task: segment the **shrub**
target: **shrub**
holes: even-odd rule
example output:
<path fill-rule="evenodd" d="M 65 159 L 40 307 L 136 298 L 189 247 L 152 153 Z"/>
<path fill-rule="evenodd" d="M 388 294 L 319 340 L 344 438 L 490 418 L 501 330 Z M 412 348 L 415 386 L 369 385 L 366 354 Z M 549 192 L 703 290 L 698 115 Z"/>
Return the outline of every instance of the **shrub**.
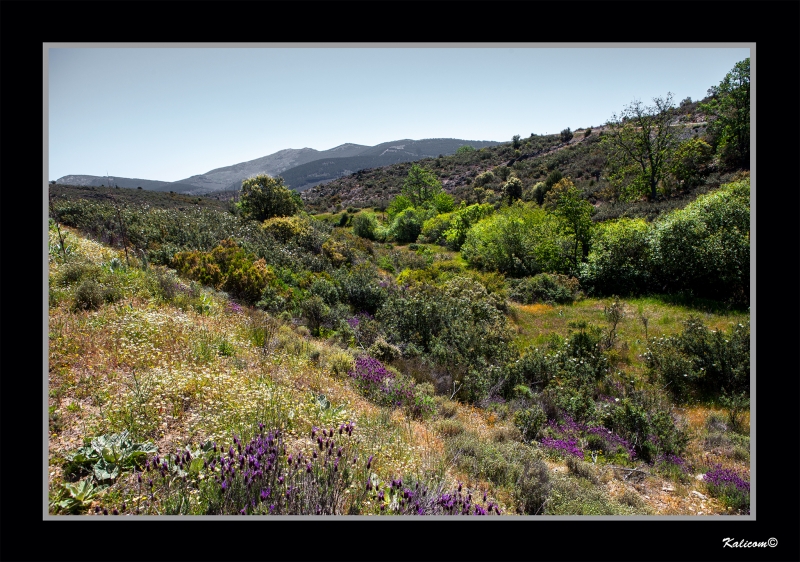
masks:
<path fill-rule="evenodd" d="M 575 456 L 566 456 L 566 464 L 569 472 L 577 477 L 586 479 L 596 485 L 600 483 L 600 481 L 594 468 L 591 464 L 579 459 Z"/>
<path fill-rule="evenodd" d="M 537 439 L 540 431 L 548 419 L 543 409 L 538 405 L 533 405 L 532 407 L 520 409 L 515 412 L 513 418 L 514 424 L 519 430 L 525 440 L 530 441 Z"/>
<path fill-rule="evenodd" d="M 366 212 L 362 212 L 355 216 L 352 221 L 353 233 L 358 236 L 371 240 L 375 240 L 375 231 L 378 225 L 377 219 L 374 213 Z"/>
<path fill-rule="evenodd" d="M 728 332 L 709 330 L 698 317 L 693 315 L 684 322 L 684 330 L 679 336 L 652 338 L 644 357 L 650 375 L 662 381 L 671 391 L 676 398 L 683 400 L 693 395 L 700 397 L 715 397 L 725 393 L 736 394 L 749 393 L 750 379 L 750 323 L 733 325 Z"/>
<path fill-rule="evenodd" d="M 310 294 L 319 296 L 327 305 L 332 306 L 339 303 L 341 297 L 338 285 L 328 277 L 321 277 L 323 276 L 315 278 L 308 290 Z"/>
<path fill-rule="evenodd" d="M 460 421 L 456 419 L 444 419 L 439 421 L 436 425 L 437 430 L 446 438 L 451 438 L 460 435 L 466 431 L 464 424 Z"/>
<path fill-rule="evenodd" d="M 490 169 L 478 175 L 475 179 L 473 183 L 474 187 L 481 187 L 486 185 L 494 181 L 495 177 L 494 173 Z"/>
<path fill-rule="evenodd" d="M 291 240 L 300 238 L 308 235 L 311 228 L 307 220 L 297 216 L 289 217 L 276 217 L 265 220 L 262 225 L 262 229 L 274 237 L 281 242 L 285 243 Z"/>
<path fill-rule="evenodd" d="M 445 244 L 444 233 L 450 228 L 453 213 L 443 213 L 427 219 L 423 224 L 421 231 L 421 239 L 428 243 L 441 244 Z"/>
<path fill-rule="evenodd" d="M 95 276 L 99 274 L 100 268 L 90 262 L 78 261 L 73 261 L 65 264 L 60 270 L 57 277 L 56 283 L 61 286 L 66 286 L 77 283 L 86 277 Z"/>
<path fill-rule="evenodd" d="M 542 273 L 534 276 L 525 278 L 518 282 L 510 281 L 511 287 L 508 297 L 517 302 L 528 304 L 538 302 L 564 304 L 573 303 L 579 291 L 579 284 L 577 279 L 563 275 Z"/>
<path fill-rule="evenodd" d="M 372 345 L 369 347 L 368 352 L 371 356 L 381 361 L 385 361 L 389 362 L 399 358 L 401 355 L 400 349 L 396 346 L 387 342 L 381 337 L 374 341 Z"/>
<path fill-rule="evenodd" d="M 508 180 L 503 186 L 503 190 L 505 194 L 508 199 L 509 204 L 518 199 L 522 198 L 523 185 L 522 181 L 516 176 L 511 176 Z"/>
<path fill-rule="evenodd" d="M 718 465 L 704 475 L 703 479 L 708 489 L 710 495 L 721 500 L 725 506 L 741 511 L 746 511 L 749 515 L 750 499 L 750 483 L 742 477 L 746 476 L 732 469 L 725 469 Z"/>
<path fill-rule="evenodd" d="M 100 307 L 106 300 L 106 296 L 109 294 L 107 288 L 102 285 L 92 278 L 89 278 L 82 281 L 75 290 L 74 301 L 74 309 L 79 310 L 94 310 Z"/>
<path fill-rule="evenodd" d="M 458 250 L 462 247 L 468 232 L 471 227 L 482 219 L 491 215 L 494 211 L 494 207 L 489 204 L 475 204 L 468 206 L 463 206 L 457 211 L 450 214 L 447 227 L 443 233 L 446 245 L 451 249 Z"/>
<path fill-rule="evenodd" d="M 414 207 L 410 198 L 403 195 L 397 195 L 391 202 L 387 208 L 386 212 L 390 221 L 394 219 L 397 214 L 408 208 Z"/>
<path fill-rule="evenodd" d="M 626 397 L 609 414 L 607 418 L 607 424 L 615 431 L 619 433 L 631 443 L 637 455 L 644 460 L 650 462 L 660 453 L 680 455 L 689 439 L 685 427 L 678 425 L 668 411 L 651 406 L 648 410 Z"/>
<path fill-rule="evenodd" d="M 653 256 L 653 269 L 658 283 L 673 291 L 690 291 L 699 296 L 721 299 L 734 299 L 741 303 L 749 302 L 750 256 L 750 182 L 748 178 L 723 186 L 714 192 L 701 196 L 681 210 L 674 211 L 655 223 L 652 234 L 651 245 Z"/>
<path fill-rule="evenodd" d="M 586 263 L 581 264 L 580 273 L 581 284 L 599 294 L 610 294 L 627 295 L 645 292 L 650 286 L 652 266 L 649 242 L 650 229 L 644 219 L 628 219 L 624 218 L 614 221 L 606 221 L 598 225 Z"/>
<path fill-rule="evenodd" d="M 569 142 L 573 137 L 574 136 L 570 128 L 566 128 L 560 132 L 560 137 L 562 142 Z"/>
<path fill-rule="evenodd" d="M 407 350 L 411 345 L 429 354 L 429 358 L 437 368 L 450 376 L 463 376 L 462 395 L 470 401 L 482 398 L 498 374 L 489 367 L 508 356 L 510 339 L 505 318 L 500 309 L 502 305 L 498 298 L 489 294 L 481 284 L 468 278 L 455 277 L 440 287 L 424 284 L 420 284 L 392 292 L 378 316 L 391 340 Z M 450 386 L 451 381 L 441 380 L 442 386 Z"/>
<path fill-rule="evenodd" d="M 352 370 L 355 364 L 355 359 L 349 353 L 342 351 L 337 351 L 328 357 L 328 367 L 333 375 L 341 377 L 344 376 Z"/>
<path fill-rule="evenodd" d="M 536 458 L 524 462 L 514 486 L 514 495 L 519 513 L 527 515 L 538 515 L 543 514 L 552 489 L 552 485 L 548 468 L 542 459 Z"/>
<path fill-rule="evenodd" d="M 438 213 L 448 213 L 454 210 L 455 206 L 455 200 L 451 195 L 445 192 L 440 192 L 433 196 L 430 202 L 430 206 Z"/>
<path fill-rule="evenodd" d="M 540 208 L 531 209 L 517 204 L 480 221 L 468 231 L 462 249 L 462 255 L 472 266 L 485 270 L 494 270 L 513 276 L 535 275 L 543 271 L 550 272 L 566 271 L 568 264 L 562 257 L 561 248 L 567 240 L 560 233 L 558 218 Z"/>
<path fill-rule="evenodd" d="M 321 326 L 328 316 L 330 312 L 330 308 L 325 303 L 322 298 L 316 295 L 313 295 L 302 301 L 301 308 L 303 315 L 307 320 L 308 326 L 313 336 L 319 336 Z"/>
<path fill-rule="evenodd" d="M 592 132 L 592 127 L 588 128 L 584 131 L 584 138 L 588 137 L 590 136 Z"/>
<path fill-rule="evenodd" d="M 280 217 L 292 215 L 302 208 L 302 200 L 285 186 L 281 177 L 275 178 L 262 174 L 242 181 L 240 200 L 241 217 L 262 221 L 274 217 Z"/>
<path fill-rule="evenodd" d="M 424 221 L 428 218 L 423 210 L 410 207 L 399 212 L 392 221 L 389 233 L 391 238 L 400 243 L 411 242 L 415 242 L 420 235 Z"/>
<path fill-rule="evenodd" d="M 374 266 L 368 263 L 363 263 L 352 267 L 349 271 L 342 269 L 336 272 L 336 276 L 340 283 L 345 300 L 357 311 L 364 311 L 374 315 L 387 299 L 387 282 L 383 281 Z"/>

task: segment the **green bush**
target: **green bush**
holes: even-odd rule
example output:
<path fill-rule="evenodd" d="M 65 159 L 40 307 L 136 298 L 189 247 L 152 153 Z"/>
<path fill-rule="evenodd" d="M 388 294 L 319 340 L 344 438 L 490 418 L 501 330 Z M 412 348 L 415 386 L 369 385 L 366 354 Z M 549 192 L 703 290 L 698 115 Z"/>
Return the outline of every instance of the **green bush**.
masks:
<path fill-rule="evenodd" d="M 371 240 L 375 240 L 375 232 L 378 225 L 377 219 L 374 213 L 366 212 L 361 212 L 352 219 L 353 234 Z"/>
<path fill-rule="evenodd" d="M 733 299 L 742 303 L 749 302 L 750 256 L 750 177 L 725 185 L 713 192 L 699 197 L 683 209 L 669 213 L 665 218 L 656 222 L 652 231 L 651 246 L 653 258 L 653 270 L 657 283 L 672 291 L 691 291 L 696 295 L 724 300 Z"/>
<path fill-rule="evenodd" d="M 540 208 L 529 208 L 520 204 L 516 204 L 478 222 L 468 232 L 461 250 L 463 256 L 472 266 L 485 270 L 494 270 L 513 276 L 535 275 L 541 272 L 559 272 L 566 271 L 569 265 L 562 255 L 562 248 L 568 244 L 566 237 L 562 235 L 558 218 Z"/>
<path fill-rule="evenodd" d="M 423 224 L 421 231 L 421 240 L 434 244 L 445 244 L 444 234 L 450 227 L 453 213 L 443 213 L 427 219 Z"/>
<path fill-rule="evenodd" d="M 733 325 L 727 332 L 708 329 L 699 317 L 691 316 L 684 323 L 684 331 L 676 336 L 651 339 L 644 357 L 650 375 L 661 382 L 677 399 L 684 401 L 690 398 L 715 398 L 727 393 L 732 394 L 749 393 L 750 383 L 750 323 Z"/>
<path fill-rule="evenodd" d="M 436 371 L 442 374 L 441 386 L 452 388 L 452 378 L 461 379 L 460 395 L 466 400 L 479 400 L 484 396 L 499 374 L 492 369 L 491 365 L 504 362 L 508 355 L 510 338 L 505 317 L 501 311 L 502 303 L 500 299 L 488 293 L 483 285 L 469 278 L 456 277 L 446 281 L 442 287 L 422 283 L 392 291 L 378 315 L 391 342 L 405 349 L 412 347 L 423 351 L 436 366 Z"/>
<path fill-rule="evenodd" d="M 326 320 L 330 312 L 330 308 L 325 303 L 322 298 L 316 295 L 312 295 L 302 301 L 301 305 L 302 315 L 306 318 L 308 327 L 313 336 L 319 336 L 322 323 Z"/>
<path fill-rule="evenodd" d="M 650 227 L 643 219 L 623 219 L 600 223 L 597 228 L 587 260 L 580 268 L 580 281 L 583 286 L 598 294 L 608 294 L 627 295 L 646 292 L 650 287 L 652 266 L 649 242 Z"/>
<path fill-rule="evenodd" d="M 475 179 L 473 183 L 474 187 L 481 187 L 493 182 L 495 178 L 494 174 L 490 169 L 478 175 Z"/>
<path fill-rule="evenodd" d="M 529 442 L 533 441 L 538 437 L 539 433 L 548 419 L 543 409 L 537 403 L 529 408 L 525 408 L 515 411 L 513 418 L 514 424 L 519 430 L 525 440 Z"/>
<path fill-rule="evenodd" d="M 430 206 L 438 213 L 448 213 L 454 210 L 455 206 L 455 200 L 451 195 L 445 192 L 440 192 L 433 196 L 430 202 Z"/>
<path fill-rule="evenodd" d="M 487 217 L 494 213 L 494 207 L 489 204 L 477 204 L 466 206 L 462 203 L 462 207 L 449 215 L 448 225 L 443 234 L 447 247 L 454 250 L 459 250 L 466 239 L 467 234 L 470 228 L 482 219 Z"/>
<path fill-rule="evenodd" d="M 411 242 L 415 242 L 421 233 L 423 224 L 428 217 L 424 210 L 409 207 L 397 213 L 390 227 L 390 237 L 400 243 Z"/>
<path fill-rule="evenodd" d="M 510 287 L 509 298 L 517 302 L 528 304 L 536 302 L 566 304 L 574 302 L 580 290 L 577 279 L 563 275 L 542 273 L 531 277 L 527 277 L 521 280 L 509 280 Z"/>
<path fill-rule="evenodd" d="M 308 290 L 310 294 L 319 296 L 327 305 L 332 306 L 340 302 L 341 296 L 340 290 L 337 284 L 330 278 L 326 276 L 321 276 L 314 279 Z"/>
<path fill-rule="evenodd" d="M 94 279 L 89 278 L 82 281 L 75 290 L 74 299 L 74 309 L 79 310 L 94 310 L 98 308 L 105 302 L 106 290 L 103 286 Z"/>
<path fill-rule="evenodd" d="M 382 280 L 375 266 L 366 262 L 352 267 L 349 271 L 343 268 L 336 271 L 336 277 L 339 282 L 345 300 L 358 312 L 364 311 L 374 315 L 387 299 L 387 291 L 386 282 Z"/>
<path fill-rule="evenodd" d="M 282 177 L 275 178 L 262 174 L 242 181 L 240 200 L 241 217 L 262 221 L 274 217 L 280 217 L 292 215 L 302 208 L 302 201 L 296 193 L 284 186 Z"/>
<path fill-rule="evenodd" d="M 685 448 L 689 438 L 685 425 L 679 425 L 667 409 L 662 408 L 655 404 L 649 404 L 645 406 L 630 397 L 626 397 L 608 413 L 604 424 L 626 439 L 633 447 L 638 457 L 643 460 L 649 462 L 655 459 L 658 454 L 667 454 L 680 455 Z"/>

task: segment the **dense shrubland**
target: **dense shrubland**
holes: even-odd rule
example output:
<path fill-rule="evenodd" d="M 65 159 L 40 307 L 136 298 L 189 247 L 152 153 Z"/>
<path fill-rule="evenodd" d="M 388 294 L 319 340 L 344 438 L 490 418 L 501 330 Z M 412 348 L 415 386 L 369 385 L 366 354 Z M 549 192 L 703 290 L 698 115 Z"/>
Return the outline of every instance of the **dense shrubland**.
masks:
<path fill-rule="evenodd" d="M 527 149 L 547 152 L 543 161 L 523 158 L 471 176 L 470 197 L 445 192 L 438 172 L 420 163 L 405 165 L 395 196 L 370 210 L 351 208 L 339 215 L 311 215 L 280 180 L 262 176 L 244 182 L 240 201 L 230 208 L 186 208 L 67 197 L 63 187 L 50 203 L 51 400 L 57 406 L 68 393 L 74 410 L 51 409 L 51 435 L 62 435 L 67 419 L 82 419 L 81 439 L 118 439 L 124 430 L 140 444 L 157 442 L 160 456 L 139 455 L 112 478 L 97 478 L 99 461 L 74 463 L 76 442 L 62 443 L 52 462 L 62 467 L 63 485 L 52 491 L 54 511 L 82 512 L 101 491 L 136 513 L 283 514 L 652 513 L 626 480 L 634 472 L 685 483 L 690 472 L 705 472 L 708 492 L 739 513 L 748 510 L 749 488 L 740 463 L 749 458 L 749 374 L 750 178 L 746 170 L 674 209 L 667 204 L 654 220 L 621 216 L 598 221 L 596 185 L 605 166 L 599 132 L 563 130 L 557 142 L 572 144 L 554 153 L 546 138 L 515 139 L 506 157 L 517 158 Z M 711 170 L 741 157 L 728 130 L 715 145 L 693 137 L 680 143 L 663 172 L 662 194 L 706 186 Z M 462 151 L 435 164 L 457 166 L 490 161 L 486 149 Z M 695 422 L 685 411 L 726 411 L 726 422 Z M 599 488 L 619 480 L 624 490 L 613 498 Z M 701 453 L 715 450 L 719 463 L 710 466 Z M 573 177 L 576 160 L 592 168 Z M 634 181 L 619 192 L 631 193 L 642 187 Z M 565 463 L 569 477 L 550 472 Z M 424 463 L 413 450 L 429 451 Z"/>

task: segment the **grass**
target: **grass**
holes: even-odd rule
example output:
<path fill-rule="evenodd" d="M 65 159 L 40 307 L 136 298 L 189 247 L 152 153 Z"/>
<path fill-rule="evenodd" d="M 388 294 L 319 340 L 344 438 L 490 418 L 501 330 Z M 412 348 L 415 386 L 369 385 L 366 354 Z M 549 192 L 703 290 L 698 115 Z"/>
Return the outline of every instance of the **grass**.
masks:
<path fill-rule="evenodd" d="M 431 419 L 411 420 L 401 410 L 379 407 L 360 395 L 345 376 L 353 361 L 352 351 L 310 336 L 304 328 L 251 308 L 234 305 L 227 295 L 178 278 L 166 268 L 144 265 L 132 256 L 129 266 L 123 254 L 64 228 L 72 253 L 65 259 L 57 253 L 50 258 L 49 360 L 48 409 L 50 421 L 49 467 L 51 499 L 63 499 L 63 485 L 76 479 L 65 471 L 66 456 L 94 436 L 128 430 L 137 441 L 152 441 L 162 453 L 188 446 L 193 450 L 210 441 L 230 442 L 232 435 L 251 436 L 259 422 L 286 430 L 288 444 L 302 446 L 313 427 L 336 427 L 351 420 L 356 423 L 360 454 L 373 455 L 372 472 L 385 481 L 398 476 L 467 485 L 483 491 L 506 513 L 514 513 L 519 500 L 520 459 L 537 457 L 537 446 L 520 443 L 511 419 L 502 408 L 486 409 L 437 396 L 437 412 Z M 552 482 L 547 514 L 629 514 L 666 512 L 630 488 L 620 493 L 602 469 L 579 463 L 570 469 L 563 461 L 547 461 Z M 647 315 L 649 336 L 677 333 L 694 308 L 655 297 L 622 300 L 626 314 L 618 328 L 618 362 L 626 364 L 626 372 L 642 372 L 639 356 L 645 349 L 645 329 L 637 315 Z M 709 423 L 712 413 L 724 419 L 726 411 L 697 405 L 683 410 L 694 436 L 685 457 L 695 473 L 717 465 L 742 471 L 749 463 L 749 437 Z M 553 334 L 566 335 L 572 322 L 584 321 L 607 328 L 602 309 L 609 299 L 584 299 L 570 306 L 512 305 L 511 313 L 518 346 L 544 345 Z M 147 496 L 132 473 L 126 473 L 86 506 L 91 514 L 95 505 L 109 509 L 135 506 L 147 513 L 198 512 L 200 504 L 188 490 L 183 505 L 174 504 L 179 495 Z M 72 305 L 80 280 L 88 276 L 119 289 L 120 298 L 89 310 L 76 310 Z M 706 324 L 719 330 L 748 317 L 744 311 L 703 312 Z M 361 512 L 379 514 L 379 505 L 370 499 Z M 448 259 L 460 259 L 443 248 L 430 248 Z M 535 489 L 535 481 L 528 478 L 525 489 Z M 686 505 L 670 508 L 685 513 Z M 394 247 L 408 253 L 408 246 Z M 694 488 L 707 491 L 700 482 Z"/>

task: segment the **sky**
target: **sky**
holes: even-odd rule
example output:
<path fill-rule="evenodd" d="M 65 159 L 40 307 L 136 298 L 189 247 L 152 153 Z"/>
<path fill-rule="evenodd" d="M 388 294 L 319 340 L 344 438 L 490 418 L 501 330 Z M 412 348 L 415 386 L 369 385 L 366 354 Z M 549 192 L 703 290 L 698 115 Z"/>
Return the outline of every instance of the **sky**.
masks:
<path fill-rule="evenodd" d="M 175 48 L 131 47 L 48 48 L 46 58 L 45 115 L 48 125 L 48 177 L 54 180 L 66 175 L 79 174 L 173 181 L 275 153 L 286 148 L 326 150 L 345 143 L 372 145 L 400 139 L 450 138 L 507 142 L 515 135 L 549 134 L 601 125 L 635 99 L 648 103 L 671 92 L 676 104 L 688 97 L 699 100 L 739 62 L 752 54 L 742 43 L 710 47 L 541 47 L 534 45 L 419 48 L 405 47 L 281 47 L 266 45 L 255 48 L 209 47 Z"/>

